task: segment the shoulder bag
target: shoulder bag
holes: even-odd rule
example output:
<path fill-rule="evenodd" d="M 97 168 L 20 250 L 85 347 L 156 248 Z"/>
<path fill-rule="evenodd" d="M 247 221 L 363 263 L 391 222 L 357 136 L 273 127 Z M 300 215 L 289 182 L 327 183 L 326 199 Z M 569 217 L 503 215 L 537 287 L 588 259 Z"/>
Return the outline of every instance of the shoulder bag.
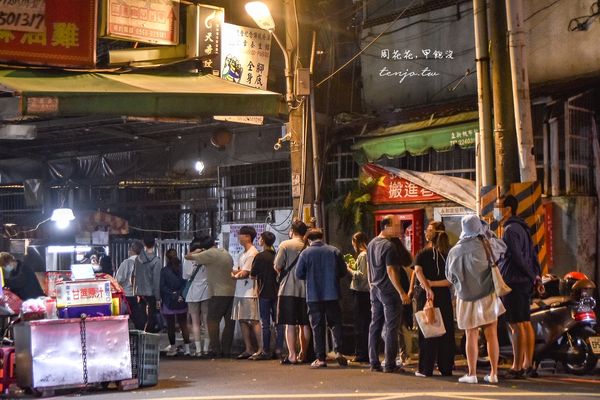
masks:
<path fill-rule="evenodd" d="M 487 239 L 479 237 L 484 247 L 491 270 L 494 289 L 495 294 L 499 297 L 509 294 L 512 290 L 505 282 L 497 265 L 494 259 L 490 244 Z"/>
<path fill-rule="evenodd" d="M 304 249 L 304 247 L 298 254 L 292 263 L 287 267 L 282 270 L 278 275 L 277 279 L 277 283 L 280 284 L 287 274 L 294 268 L 298 261 L 300 255 Z"/>
<path fill-rule="evenodd" d="M 196 267 L 189 279 L 187 279 L 181 293 L 181 295 L 184 299 L 185 300 L 193 282 L 201 266 L 202 265 L 196 265 Z"/>

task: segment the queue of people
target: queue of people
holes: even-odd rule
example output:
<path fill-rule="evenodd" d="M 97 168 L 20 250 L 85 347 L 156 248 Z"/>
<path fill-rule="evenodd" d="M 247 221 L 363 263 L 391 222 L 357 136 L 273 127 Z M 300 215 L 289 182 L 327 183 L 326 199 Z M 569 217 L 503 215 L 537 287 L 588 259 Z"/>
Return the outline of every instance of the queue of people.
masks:
<path fill-rule="evenodd" d="M 156 314 L 159 310 L 166 321 L 169 340 L 167 355 L 176 355 L 175 330 L 178 325 L 184 340 L 183 353 L 203 358 L 230 357 L 235 323 L 239 324 L 245 348 L 236 358 L 254 360 L 279 359 L 284 366 L 309 362 L 309 344 L 312 338 L 314 354 L 312 368 L 327 368 L 326 347 L 327 328 L 331 330 L 334 359 L 341 367 L 349 364 L 341 351 L 341 279 L 350 275 L 354 322 L 355 356 L 351 362 L 369 363 L 372 371 L 393 372 L 402 371 L 399 340 L 403 320 L 412 319 L 413 299 L 419 312 L 431 306 L 439 309 L 446 333 L 437 337 L 427 337 L 419 330 L 419 357 L 416 377 L 432 377 L 436 366 L 442 376 L 452 376 L 455 365 L 455 319 L 459 329 L 466 331 L 467 373 L 458 380 L 462 383 L 477 383 L 477 362 L 479 330 L 484 331 L 490 362 L 490 373 L 483 378 L 488 383 L 498 383 L 498 356 L 497 320 L 506 312 L 513 337 L 515 360 L 506 378 L 536 377 L 532 367 L 533 347 L 529 318 L 529 297 L 539 280 L 540 271 L 534 247 L 524 222 L 516 216 L 518 201 L 510 195 L 505 200 L 504 236 L 498 239 L 475 214 L 463 217 L 461 239 L 451 248 L 443 222 L 431 221 L 424 232 L 428 245 L 413 258 L 402 242 L 402 225 L 391 215 L 380 220 L 380 234 L 371 240 L 361 231 L 352 236 L 352 245 L 357 255 L 356 264 L 347 266 L 338 249 L 324 242 L 323 232 L 296 220 L 291 227 L 289 240 L 283 241 L 275 252 L 275 234 L 263 232 L 258 239 L 260 251 L 254 245 L 257 234 L 252 226 L 242 226 L 238 234 L 243 251 L 235 261 L 226 250 L 217 248 L 209 236 L 194 239 L 184 261 L 179 260 L 175 250 L 168 250 L 166 267 L 161 265 L 153 240 L 132 243 L 130 255 L 120 266 L 116 276 L 124 288 L 131 306 L 133 324 L 150 332 L 156 330 Z M 512 292 L 500 299 L 494 289 L 491 266 L 497 263 Z M 188 329 L 188 314 L 191 321 L 194 351 Z M 380 360 L 380 342 L 384 347 L 384 361 Z M 405 271 L 413 269 L 412 279 Z M 284 340 L 288 348 L 284 355 Z"/>

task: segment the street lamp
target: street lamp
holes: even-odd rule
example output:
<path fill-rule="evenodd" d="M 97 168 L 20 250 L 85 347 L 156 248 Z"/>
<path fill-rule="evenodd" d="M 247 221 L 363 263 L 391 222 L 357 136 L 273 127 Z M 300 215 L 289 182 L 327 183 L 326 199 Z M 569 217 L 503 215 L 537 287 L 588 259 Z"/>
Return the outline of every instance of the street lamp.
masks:
<path fill-rule="evenodd" d="M 289 106 L 293 105 L 294 100 L 293 89 L 293 74 L 290 63 L 290 54 L 281 41 L 275 32 L 275 23 L 269 9 L 266 4 L 260 1 L 253 1 L 246 3 L 245 8 L 247 12 L 258 26 L 262 29 L 269 31 L 282 51 L 284 56 L 285 68 L 284 73 L 286 80 L 286 92 L 285 99 Z"/>

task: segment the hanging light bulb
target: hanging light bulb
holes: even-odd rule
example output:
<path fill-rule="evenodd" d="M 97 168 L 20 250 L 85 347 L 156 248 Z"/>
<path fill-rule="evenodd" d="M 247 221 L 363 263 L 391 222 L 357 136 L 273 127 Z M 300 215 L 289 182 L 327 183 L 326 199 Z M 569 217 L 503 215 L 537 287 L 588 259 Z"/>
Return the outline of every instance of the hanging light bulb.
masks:
<path fill-rule="evenodd" d="M 75 219 L 74 213 L 73 213 L 72 209 L 68 208 L 59 208 L 54 210 L 50 219 L 52 221 L 56 223 L 57 228 L 61 229 L 65 229 L 69 226 L 70 222 Z"/>
<path fill-rule="evenodd" d="M 196 161 L 195 166 L 195 170 L 201 175 L 203 172 L 205 168 L 205 166 L 203 162 L 201 161 Z"/>

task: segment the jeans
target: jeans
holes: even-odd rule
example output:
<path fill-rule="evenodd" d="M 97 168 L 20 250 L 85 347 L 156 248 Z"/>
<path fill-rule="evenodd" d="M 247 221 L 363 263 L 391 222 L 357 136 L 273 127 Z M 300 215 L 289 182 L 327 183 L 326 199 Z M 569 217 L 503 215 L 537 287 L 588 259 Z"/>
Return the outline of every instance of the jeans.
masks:
<path fill-rule="evenodd" d="M 263 348 L 266 353 L 268 353 L 270 349 L 271 337 L 271 321 L 276 324 L 277 299 L 259 298 L 259 306 L 260 320 L 262 331 Z M 275 349 L 280 351 L 283 347 L 284 333 L 284 325 L 276 325 L 276 340 Z"/>
<path fill-rule="evenodd" d="M 208 329 L 208 333 L 210 340 L 209 350 L 217 355 L 230 356 L 234 333 L 235 323 L 231 318 L 233 302 L 233 297 L 227 296 L 214 296 L 209 300 L 208 309 L 208 316 L 207 321 Z M 224 328 L 221 336 L 219 330 L 221 319 L 224 319 Z"/>
<path fill-rule="evenodd" d="M 369 292 L 366 292 L 351 290 L 353 298 L 354 326 L 355 348 L 355 354 L 357 358 L 368 358 L 368 346 L 369 328 L 371 320 L 371 311 L 370 296 Z"/>
<path fill-rule="evenodd" d="M 401 315 L 402 305 L 400 297 L 397 292 L 381 292 L 377 287 L 372 287 L 371 292 L 371 306 L 372 318 L 369 330 L 369 357 L 371 366 L 376 367 L 380 366 L 378 350 L 378 341 L 381 336 L 383 331 L 384 336 L 386 369 L 393 369 L 396 365 L 396 357 L 398 353 L 398 330 L 401 320 Z"/>
<path fill-rule="evenodd" d="M 169 343 L 171 345 L 176 345 L 176 324 L 178 324 L 182 333 L 183 338 L 185 344 L 189 344 L 189 332 L 187 322 L 187 313 L 183 313 L 179 314 L 163 315 L 167 323 L 167 331 Z"/>
<path fill-rule="evenodd" d="M 328 325 L 331 330 L 333 339 L 333 349 L 336 353 L 340 352 L 340 348 L 342 339 L 341 308 L 338 300 L 333 301 L 307 302 L 310 323 L 312 330 L 315 355 L 319 361 L 326 361 L 326 329 Z"/>

